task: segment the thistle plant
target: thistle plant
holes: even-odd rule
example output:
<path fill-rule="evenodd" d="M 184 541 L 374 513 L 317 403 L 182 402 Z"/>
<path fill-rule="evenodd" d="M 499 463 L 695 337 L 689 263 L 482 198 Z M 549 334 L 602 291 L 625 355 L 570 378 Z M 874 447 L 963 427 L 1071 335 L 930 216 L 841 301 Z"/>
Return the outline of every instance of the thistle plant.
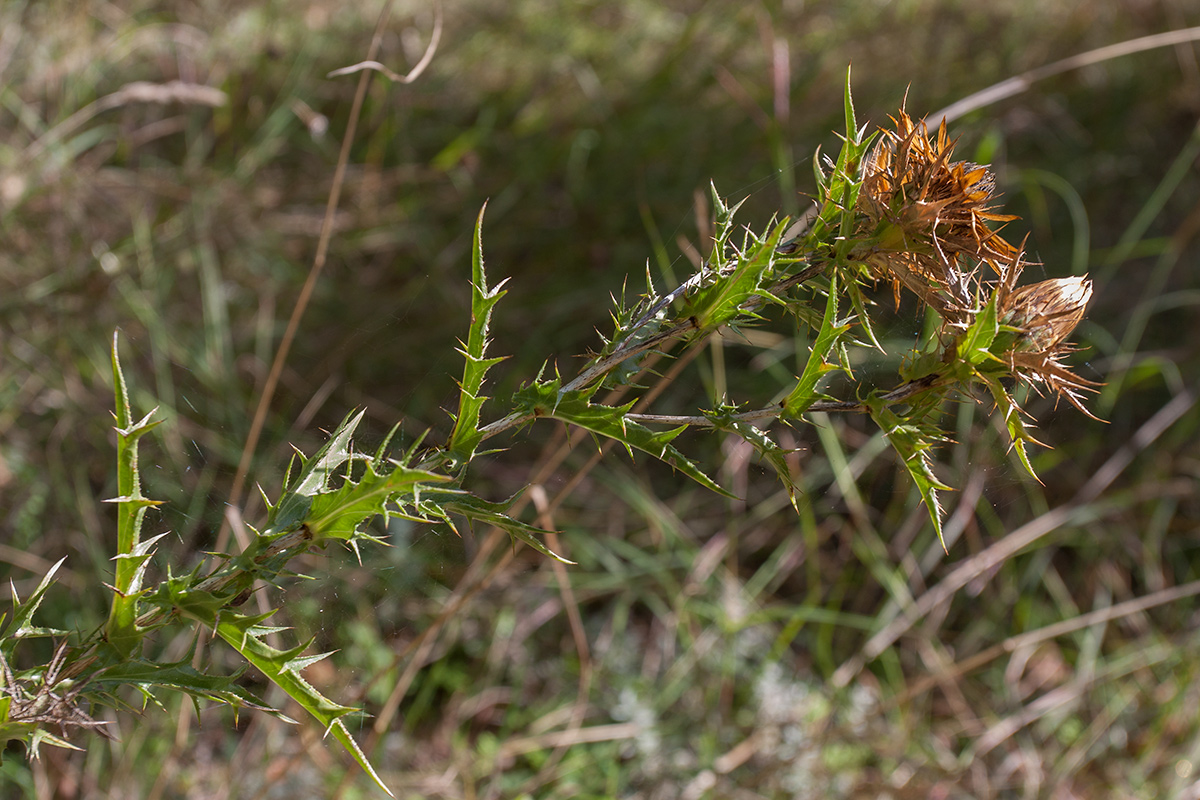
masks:
<path fill-rule="evenodd" d="M 734 223 L 739 206 L 726 203 L 714 189 L 715 232 L 711 256 L 692 277 L 670 292 L 658 292 L 647 274 L 647 291 L 627 303 L 623 296 L 612 311 L 613 330 L 573 378 L 544 367 L 504 405 L 486 396 L 486 378 L 502 359 L 488 353 L 490 318 L 504 296 L 503 282 L 490 286 L 484 267 L 481 210 L 473 239 L 471 321 L 458 351 L 465 360 L 451 432 L 442 442 L 423 436 L 399 455 L 389 454 L 389 439 L 370 455 L 357 450 L 352 439 L 363 412 L 348 416 L 316 454 L 296 456 L 243 553 L 219 555 L 187 572 L 150 579 L 158 537 L 143 538 L 146 510 L 158 503 L 141 494 L 137 444 L 156 424 L 153 411 L 138 420 L 132 413 L 115 335 L 112 350 L 118 442 L 118 528 L 111 612 L 103 627 L 83 637 L 33 625 L 33 616 L 52 583 L 53 569 L 30 598 L 16 599 L 0 638 L 0 734 L 24 741 L 36 756 L 41 743 L 65 746 L 71 730 L 100 729 L 94 707 L 126 708 L 133 696 L 155 703 L 161 690 L 283 716 L 241 687 L 237 675 L 213 674 L 191 667 L 191 657 L 167 664 L 146 656 L 146 640 L 166 628 L 189 626 L 209 630 L 296 701 L 384 787 L 345 724 L 360 711 L 327 699 L 300 674 L 323 654 L 307 654 L 308 643 L 282 650 L 268 644 L 272 611 L 252 613 L 243 608 L 257 586 L 288 583 L 295 556 L 337 542 L 353 549 L 380 542 L 367 523 L 388 515 L 453 528 L 462 521 L 499 528 L 550 557 L 560 558 L 542 542 L 546 531 L 520 519 L 512 500 L 489 500 L 470 491 L 468 466 L 502 434 L 551 419 L 647 454 L 717 493 L 725 490 L 673 443 L 689 427 L 739 436 L 753 446 L 797 500 L 788 454 L 772 434 L 772 425 L 803 425 L 814 412 L 864 413 L 875 421 L 910 473 L 941 538 L 939 490 L 949 488 L 935 473 L 931 452 L 949 436 L 938 423 L 948 401 L 990 399 L 1023 465 L 1030 471 L 1031 417 L 1020 405 L 1018 385 L 1063 398 L 1087 414 L 1082 400 L 1096 385 L 1072 373 L 1063 361 L 1074 349 L 1067 339 L 1085 311 L 1092 289 L 1085 277 L 1067 277 L 1021 286 L 1026 252 L 1003 237 L 999 226 L 1014 219 L 995 210 L 995 177 L 986 166 L 957 159 L 944 123 L 933 132 L 901 110 L 888 128 L 871 133 L 857 123 L 847 84 L 843 144 L 835 160 L 816 159 L 815 207 L 802 224 L 776 219 L 757 232 Z M 755 405 L 720 401 L 686 416 L 634 412 L 648 358 L 696 346 L 719 331 L 741 329 L 782 318 L 809 339 L 809 355 L 799 376 Z M 897 381 L 884 387 L 858 381 L 851 355 L 861 347 L 882 350 L 872 322 L 883 305 L 900 306 L 909 294 L 930 321 L 909 352 L 897 355 Z M 57 642 L 50 664 L 18 670 L 18 646 L 35 637 Z M 635 396 L 616 406 L 599 400 L 601 391 L 618 389 Z"/>

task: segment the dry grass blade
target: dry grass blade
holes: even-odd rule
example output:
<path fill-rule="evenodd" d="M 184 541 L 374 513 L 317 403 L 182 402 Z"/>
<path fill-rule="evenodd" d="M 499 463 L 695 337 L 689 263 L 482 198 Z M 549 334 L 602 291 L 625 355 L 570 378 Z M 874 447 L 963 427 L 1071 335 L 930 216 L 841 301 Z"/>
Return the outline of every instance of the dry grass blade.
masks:
<path fill-rule="evenodd" d="M 500 750 L 499 757 L 505 759 L 528 753 L 551 748 L 564 748 L 579 744 L 621 740 L 635 738 L 641 731 L 641 727 L 638 723 L 618 723 L 558 731 L 506 741 Z"/>
<path fill-rule="evenodd" d="M 273 397 L 301 320 L 310 300 L 318 279 L 324 267 L 350 154 L 372 72 L 366 71 L 361 74 L 352 105 L 325 211 L 319 241 L 311 268 L 297 300 L 262 389 L 258 394 L 259 398 L 230 492 L 229 504 L 235 506 L 240 504 L 244 491 L 247 474 Z M 384 30 L 390 15 L 392 3 L 388 2 L 381 12 L 368 53 L 368 59 L 373 59 L 381 46 Z M 228 527 L 223 525 L 218 536 L 217 551 L 223 550 Z"/>
<path fill-rule="evenodd" d="M 993 570 L 1029 545 L 1067 523 L 1079 509 L 1098 497 L 1132 461 L 1135 455 L 1145 449 L 1195 405 L 1200 396 L 1196 388 L 1179 394 L 1145 422 L 1126 445 L 1114 453 L 1072 500 L 1031 521 L 959 566 L 929 591 L 922 595 L 910 609 L 869 639 L 858 654 L 840 666 L 831 679 L 838 688 L 847 686 L 869 661 L 877 657 L 933 610 L 950 601 L 959 590 L 976 578 Z"/>
<path fill-rule="evenodd" d="M 948 121 L 954 121 L 971 112 L 1025 92 L 1036 82 L 1079 68 L 1128 55 L 1160 48 L 1200 41 L 1200 27 L 1193 27 L 1138 38 L 1103 47 L 1051 63 L 997 83 L 985 89 L 970 95 L 930 115 L 932 119 L 944 118 Z"/>
<path fill-rule="evenodd" d="M 432 61 L 440 42 L 443 26 L 443 15 L 442 6 L 440 2 L 435 5 L 435 19 L 430 41 L 422 57 L 414 68 L 408 74 L 400 75 L 378 61 L 368 60 L 329 72 L 326 77 L 330 78 L 348 75 L 367 70 L 371 70 L 381 73 L 391 81 L 404 84 L 412 83 L 421 75 Z"/>
<path fill-rule="evenodd" d="M 1001 643 L 954 664 L 947 670 L 922 678 L 903 694 L 891 701 L 888 706 L 901 706 L 939 685 L 955 679 L 970 672 L 999 657 L 1032 647 L 1044 641 L 1071 633 L 1091 626 L 1110 622 L 1200 594 L 1200 581 L 1193 581 L 1186 584 L 1163 590 L 1091 612 L 1009 638 Z"/>
<path fill-rule="evenodd" d="M 1100 673 L 1077 675 L 1067 684 L 1047 692 L 1015 712 L 994 723 L 976 740 L 972 753 L 972 757 L 981 757 L 996 748 L 1023 728 L 1055 712 L 1078 704 L 1087 692 L 1116 675 L 1146 668 L 1171 657 L 1173 649 L 1169 644 L 1145 648 L 1131 664 L 1107 668 Z"/>
<path fill-rule="evenodd" d="M 60 142 L 90 120 L 102 113 L 134 103 L 201 105 L 214 108 L 226 105 L 228 98 L 225 92 L 210 86 L 175 80 L 163 83 L 140 81 L 128 84 L 117 91 L 100 98 L 76 112 L 31 143 L 24 153 L 23 160 L 31 161 L 41 156 L 47 149 Z"/>

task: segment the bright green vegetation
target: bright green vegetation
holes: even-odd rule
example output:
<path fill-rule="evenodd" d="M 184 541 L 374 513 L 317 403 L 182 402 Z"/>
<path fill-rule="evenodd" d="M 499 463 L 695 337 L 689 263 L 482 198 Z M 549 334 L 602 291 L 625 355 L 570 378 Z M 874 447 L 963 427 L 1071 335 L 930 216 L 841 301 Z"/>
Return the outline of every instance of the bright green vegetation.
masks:
<path fill-rule="evenodd" d="M 947 2 L 844 8 L 839 4 L 550 4 L 520 1 L 447 7 L 441 43 L 427 71 L 409 86 L 374 77 L 359 114 L 326 265 L 296 335 L 241 491 L 236 473 L 273 357 L 313 257 L 359 75 L 325 77 L 366 57 L 378 8 L 329 4 L 151 5 L 6 4 L 0 10 L 0 221 L 0 557 L 17 593 L 0 648 L 24 694 L 4 701 L 6 736 L 40 745 L 36 763 L 14 744 L 0 769 L 4 796 L 76 785 L 84 796 L 379 796 L 369 771 L 401 797 L 668 797 L 1007 796 L 1174 796 L 1192 782 L 1200 750 L 1195 708 L 1196 462 L 1195 208 L 1195 48 L 1155 50 L 1067 73 L 949 125 L 958 159 L 994 166 L 1014 245 L 1030 230 L 1023 284 L 1089 273 L 1096 290 L 1065 362 L 1079 378 L 1106 383 L 1082 401 L 1104 424 L 1011 381 L 1021 336 L 986 270 L 972 287 L 979 314 L 922 314 L 945 285 L 914 289 L 884 256 L 910 232 L 864 213 L 857 170 L 902 100 L 916 118 L 989 84 L 1079 51 L 1200 21 L 1044 3 L 1018 11 Z M 375 59 L 402 73 L 421 58 L 435 23 L 432 9 L 396 6 Z M 784 220 L 808 209 L 818 199 L 818 220 L 786 248 Z M 851 61 L 857 121 L 842 94 Z M 92 701 L 68 719 L 72 687 Z M 655 302 L 691 277 L 675 304 Z M 89 730 L 108 720 L 119 740 Z"/>

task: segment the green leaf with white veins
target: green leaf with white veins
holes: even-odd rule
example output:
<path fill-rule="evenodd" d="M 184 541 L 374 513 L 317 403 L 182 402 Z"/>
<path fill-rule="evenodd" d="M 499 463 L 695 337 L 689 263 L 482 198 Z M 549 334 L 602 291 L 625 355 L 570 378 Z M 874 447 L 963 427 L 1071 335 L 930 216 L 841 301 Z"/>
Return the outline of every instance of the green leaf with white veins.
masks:
<path fill-rule="evenodd" d="M 299 475 L 293 480 L 289 472 L 285 482 L 283 495 L 277 503 L 269 505 L 270 511 L 264 535 L 271 535 L 299 528 L 307 520 L 314 497 L 328 491 L 330 479 L 337 475 L 343 464 L 355 457 L 352 450 L 351 437 L 365 414 L 365 410 L 344 419 L 325 444 L 317 453 L 310 457 L 297 454 L 301 467 Z"/>
<path fill-rule="evenodd" d="M 359 527 L 363 522 L 376 516 L 387 516 L 390 503 L 402 507 L 411 503 L 419 494 L 419 485 L 451 482 L 449 477 L 422 470 L 412 469 L 392 462 L 391 468 L 377 473 L 375 460 L 367 460 L 364 474 L 356 480 L 346 477 L 338 488 L 313 496 L 306 522 L 316 541 L 326 538 L 349 540 L 355 538 Z"/>

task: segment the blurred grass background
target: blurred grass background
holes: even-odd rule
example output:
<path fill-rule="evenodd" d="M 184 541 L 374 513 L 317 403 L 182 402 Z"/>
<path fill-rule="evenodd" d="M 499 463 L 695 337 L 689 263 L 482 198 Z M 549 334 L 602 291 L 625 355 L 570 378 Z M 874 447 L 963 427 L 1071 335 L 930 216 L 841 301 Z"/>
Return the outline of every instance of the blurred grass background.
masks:
<path fill-rule="evenodd" d="M 586 474 L 551 518 L 576 566 L 561 573 L 528 550 L 489 549 L 487 535 L 391 526 L 393 548 L 306 564 L 320 578 L 286 588 L 286 623 L 336 655 L 306 673 L 331 698 L 362 704 L 387 725 L 370 754 L 399 797 L 1194 797 L 1199 748 L 1196 616 L 1199 332 L 1197 266 L 1200 75 L 1196 46 L 1182 45 L 1113 60 L 1055 77 L 953 124 L 962 157 L 992 163 L 1047 278 L 1088 271 L 1098 281 L 1077 359 L 1082 376 L 1108 382 L 1093 405 L 1106 424 L 1034 401 L 1046 449 L 1035 456 L 1042 485 L 1022 475 L 983 405 L 952 408 L 958 437 L 940 452 L 940 474 L 961 490 L 947 498 L 950 556 L 943 556 L 909 482 L 866 419 L 834 418 L 781 434 L 801 451 L 801 515 L 740 447 L 692 435 L 683 445 L 745 501 L 708 496 L 654 466 L 613 456 Z M 445 436 L 460 363 L 452 347 L 467 328 L 470 229 L 485 199 L 484 251 L 491 279 L 513 278 L 494 320 L 498 399 L 551 359 L 567 374 L 608 325 L 609 293 L 641 290 L 647 262 L 658 285 L 686 276 L 703 241 L 707 184 L 746 204 L 738 218 L 753 226 L 804 209 L 814 148 L 836 153 L 844 72 L 852 62 L 858 119 L 880 124 L 904 102 L 916 117 L 1041 64 L 1133 37 L 1200 24 L 1200 10 L 1185 0 L 820 2 L 466 0 L 446 4 L 443 41 L 427 73 L 408 87 L 374 79 L 363 111 L 327 265 L 273 404 L 251 478 L 274 494 L 292 443 L 311 452 L 350 407 L 367 407 L 373 437 L 403 419 L 405 436 Z M 143 453 L 147 495 L 168 501 L 148 532 L 170 531 L 157 563 L 188 566 L 212 546 L 269 361 L 311 261 L 356 78 L 325 75 L 365 57 L 381 2 L 108 3 L 45 1 L 0 4 L 0 561 L 21 593 L 62 555 L 70 558 L 43 610 L 43 624 L 88 631 L 105 618 L 115 487 L 108 345 L 118 327 L 137 414 L 158 405 L 166 423 Z M 86 739 L 86 753 L 49 752 L 32 766 L 14 751 L 0 766 L 0 793 L 47 797 L 362 797 L 373 790 L 312 728 L 203 709 L 200 724 L 168 696 L 167 710 L 116 716 L 119 740 Z M 787 331 L 702 355 L 659 403 L 665 412 L 694 408 L 722 386 L 739 402 L 764 397 L 803 357 Z M 537 429 L 477 466 L 474 489 L 499 499 L 527 484 L 552 431 Z M 400 73 L 417 63 L 434 27 L 430 3 L 395 2 L 378 59 Z M 152 103 L 125 88 L 134 82 L 202 84 L 225 94 L 216 108 L 199 95 Z M 872 634 L 914 607 L 923 612 L 859 672 L 848 671 Z M 1042 525 L 1050 532 L 992 563 L 978 560 L 1009 536 Z M 591 456 L 583 446 L 543 486 L 553 495 Z M 920 606 L 945 577 L 970 576 L 946 601 Z M 159 642 L 163 658 L 187 653 L 187 639 Z"/>

